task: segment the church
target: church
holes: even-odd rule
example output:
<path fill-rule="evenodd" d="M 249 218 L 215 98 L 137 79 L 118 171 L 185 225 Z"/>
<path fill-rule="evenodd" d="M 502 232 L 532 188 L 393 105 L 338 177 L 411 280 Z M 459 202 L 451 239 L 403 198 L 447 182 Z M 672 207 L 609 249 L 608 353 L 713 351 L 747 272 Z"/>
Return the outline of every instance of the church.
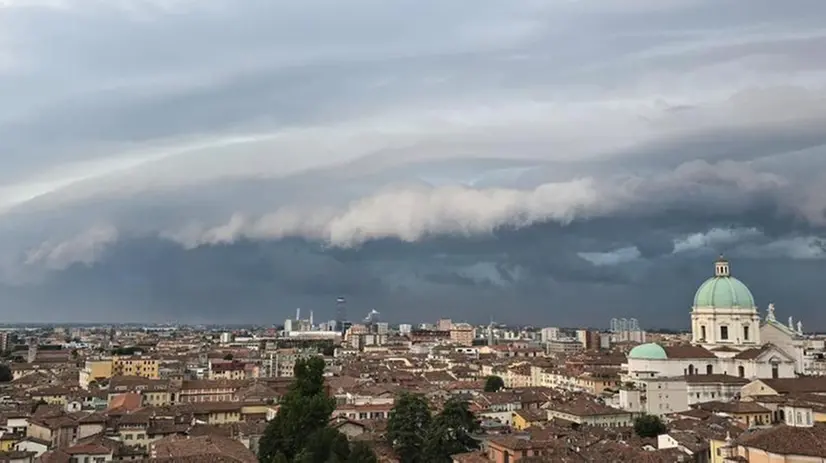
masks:
<path fill-rule="evenodd" d="M 653 343 L 644 344 L 634 347 L 628 354 L 624 379 L 628 381 L 699 375 L 727 375 L 746 379 L 763 378 L 792 378 L 803 372 L 805 340 L 800 320 L 796 325 L 790 316 L 787 324 L 777 321 L 774 304 L 769 304 L 764 318 L 760 314 L 751 291 L 744 283 L 732 276 L 730 262 L 721 256 L 714 264 L 714 276 L 705 281 L 696 292 L 691 313 L 691 343 L 673 346 L 663 346 Z"/>

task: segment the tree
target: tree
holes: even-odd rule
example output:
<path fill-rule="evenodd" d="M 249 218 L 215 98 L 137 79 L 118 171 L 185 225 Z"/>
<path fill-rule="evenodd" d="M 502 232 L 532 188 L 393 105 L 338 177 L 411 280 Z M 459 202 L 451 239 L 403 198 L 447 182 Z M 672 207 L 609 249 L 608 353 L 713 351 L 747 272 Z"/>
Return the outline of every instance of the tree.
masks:
<path fill-rule="evenodd" d="M 402 393 L 399 397 L 390 414 L 387 429 L 387 439 L 396 452 L 400 459 L 401 463 L 423 463 L 427 461 L 422 452 L 422 448 L 431 423 L 432 418 L 427 404 L 423 396 L 406 393 Z"/>
<path fill-rule="evenodd" d="M 295 379 L 288 392 L 281 401 L 279 412 L 267 427 L 259 445 L 259 461 L 270 463 L 285 457 L 287 461 L 294 461 L 306 446 L 310 437 L 327 426 L 329 419 L 334 408 L 334 400 L 324 394 L 324 362 L 322 358 L 313 357 L 309 359 L 301 359 L 297 361 L 294 369 Z"/>
<path fill-rule="evenodd" d="M 295 378 L 287 394 L 282 398 L 279 411 L 273 420 L 269 423 L 259 444 L 259 460 L 263 463 L 369 463 L 377 462 L 373 450 L 365 445 L 354 445 L 352 453 L 346 437 L 328 424 L 334 407 L 334 399 L 327 397 L 323 374 L 325 366 L 323 358 L 314 357 L 297 361 L 294 370 Z"/>
<path fill-rule="evenodd" d="M 653 438 L 665 433 L 667 429 L 664 423 L 658 416 L 652 415 L 644 415 L 635 419 L 634 424 L 634 430 L 637 435 L 644 438 Z"/>
<path fill-rule="evenodd" d="M 352 446 L 348 460 L 349 463 L 378 463 L 378 460 L 374 452 L 370 446 L 363 442 L 356 442 Z"/>
<path fill-rule="evenodd" d="M 476 418 L 470 410 L 466 401 L 449 399 L 443 409 L 433 420 L 429 428 L 425 442 L 423 452 L 426 456 L 428 462 L 444 462 L 448 463 L 452 461 L 451 456 L 460 453 L 476 450 L 480 445 L 471 435 L 479 431 L 480 426 Z"/>
<path fill-rule="evenodd" d="M 129 356 L 142 354 L 142 349 L 137 346 L 129 346 L 127 347 L 118 347 L 111 350 L 112 355 L 121 356 Z"/>
<path fill-rule="evenodd" d="M 498 376 L 493 375 L 487 377 L 484 388 L 484 392 L 497 392 L 505 387 L 504 380 Z"/>
<path fill-rule="evenodd" d="M 5 364 L 0 364 L 0 383 L 3 383 L 12 381 L 13 377 L 13 375 L 9 366 Z"/>
<path fill-rule="evenodd" d="M 310 436 L 306 445 L 295 459 L 296 462 L 305 463 L 346 463 L 350 461 L 350 448 L 346 437 L 338 431 L 330 427 L 323 427 Z"/>

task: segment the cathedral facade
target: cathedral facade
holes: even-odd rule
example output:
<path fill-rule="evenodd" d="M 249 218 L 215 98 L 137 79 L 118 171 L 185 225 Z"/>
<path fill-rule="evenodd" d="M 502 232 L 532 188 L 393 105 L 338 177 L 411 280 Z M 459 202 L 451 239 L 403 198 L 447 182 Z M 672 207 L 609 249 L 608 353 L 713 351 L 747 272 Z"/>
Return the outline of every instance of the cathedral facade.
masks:
<path fill-rule="evenodd" d="M 691 311 L 691 343 L 673 346 L 663 346 L 653 343 L 639 345 L 631 350 L 627 357 L 625 380 L 629 381 L 695 375 L 728 375 L 747 379 L 764 378 L 792 378 L 803 371 L 804 339 L 800 321 L 795 325 L 790 317 L 786 325 L 777 320 L 774 305 L 769 303 L 765 316 L 761 317 L 752 293 L 744 283 L 732 276 L 729 262 L 721 257 L 714 264 L 714 275 L 703 283 L 696 292 Z"/>

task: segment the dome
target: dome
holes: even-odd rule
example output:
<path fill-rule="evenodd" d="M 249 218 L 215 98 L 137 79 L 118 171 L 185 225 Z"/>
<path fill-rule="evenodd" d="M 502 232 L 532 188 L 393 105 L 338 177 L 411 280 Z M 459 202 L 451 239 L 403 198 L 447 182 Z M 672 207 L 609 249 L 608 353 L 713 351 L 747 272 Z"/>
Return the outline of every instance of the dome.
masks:
<path fill-rule="evenodd" d="M 648 343 L 646 344 L 642 344 L 635 347 L 628 353 L 628 358 L 638 359 L 661 360 L 667 360 L 667 355 L 663 347 L 655 343 Z"/>
<path fill-rule="evenodd" d="M 756 306 L 753 295 L 746 285 L 739 280 L 730 275 L 729 263 L 721 257 L 715 263 L 715 276 L 707 280 L 700 286 L 695 295 L 694 302 L 694 307 L 737 308 L 752 309 Z"/>
<path fill-rule="evenodd" d="M 694 307 L 737 308 L 744 308 L 751 309 L 755 307 L 755 302 L 752 294 L 746 285 L 739 280 L 733 277 L 714 277 L 707 280 L 703 283 L 695 294 L 694 303 Z"/>

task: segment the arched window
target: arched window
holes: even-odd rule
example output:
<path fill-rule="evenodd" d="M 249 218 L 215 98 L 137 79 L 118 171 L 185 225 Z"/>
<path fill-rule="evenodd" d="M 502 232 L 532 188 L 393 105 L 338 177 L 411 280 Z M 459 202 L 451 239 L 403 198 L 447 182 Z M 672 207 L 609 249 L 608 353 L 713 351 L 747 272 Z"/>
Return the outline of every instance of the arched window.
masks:
<path fill-rule="evenodd" d="M 738 373 L 739 377 L 745 377 L 745 371 L 744 366 L 740 365 L 742 366 L 738 366 Z"/>
<path fill-rule="evenodd" d="M 706 374 L 709 375 L 713 374 L 713 366 L 710 364 L 706 366 Z"/>
<path fill-rule="evenodd" d="M 775 363 L 773 364 L 772 365 L 772 378 L 774 379 L 778 379 L 779 377 L 779 365 Z"/>
<path fill-rule="evenodd" d="M 695 370 L 693 365 L 689 365 L 688 368 L 688 373 L 689 375 L 693 375 L 695 374 Z"/>

